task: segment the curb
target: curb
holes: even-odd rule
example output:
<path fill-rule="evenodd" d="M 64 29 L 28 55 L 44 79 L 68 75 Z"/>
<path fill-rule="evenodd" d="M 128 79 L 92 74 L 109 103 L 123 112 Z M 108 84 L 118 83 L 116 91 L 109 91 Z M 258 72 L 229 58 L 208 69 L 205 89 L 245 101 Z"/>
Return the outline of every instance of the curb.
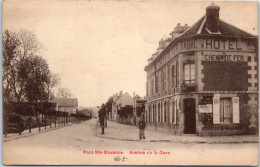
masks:
<path fill-rule="evenodd" d="M 54 130 L 60 129 L 66 127 L 71 126 L 73 125 L 67 125 L 63 126 L 54 128 L 47 129 L 43 131 L 37 131 L 37 133 L 30 133 L 24 134 L 17 136 L 9 138 L 5 138 L 3 134 L 3 138 L 1 139 L 3 139 L 3 143 L 11 140 L 14 140 L 27 137 L 32 136 L 39 134 L 48 132 Z"/>
<path fill-rule="evenodd" d="M 115 140 L 128 141 L 141 142 L 139 141 L 144 142 L 163 142 L 172 143 L 189 144 L 240 144 L 244 143 L 242 144 L 251 143 L 259 143 L 259 141 L 222 141 L 224 142 L 220 141 L 181 141 L 165 140 L 141 140 L 135 139 L 137 140 L 133 139 L 123 139 L 110 137 L 97 135 L 97 137 L 109 139 Z"/>

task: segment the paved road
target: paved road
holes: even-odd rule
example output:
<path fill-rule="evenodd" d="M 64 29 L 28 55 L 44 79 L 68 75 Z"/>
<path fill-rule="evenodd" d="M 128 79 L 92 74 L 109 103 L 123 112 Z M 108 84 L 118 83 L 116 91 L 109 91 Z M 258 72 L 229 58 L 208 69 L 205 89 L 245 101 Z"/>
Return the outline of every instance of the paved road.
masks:
<path fill-rule="evenodd" d="M 65 164 L 69 165 L 84 164 L 100 164 L 115 164 L 119 165 L 124 164 L 177 164 L 188 165 L 192 164 L 203 165 L 208 165 L 212 164 L 225 165 L 231 164 L 236 165 L 256 165 L 258 157 L 258 143 L 236 144 L 187 144 L 164 142 L 125 141 L 102 138 L 96 136 L 96 128 L 95 119 L 82 123 L 39 134 L 5 142 L 3 144 L 3 160 L 5 164 L 56 164 Z M 111 153 L 114 151 L 122 151 L 124 154 L 108 154 L 104 155 L 105 150 Z M 130 151 L 131 151 L 137 154 L 131 154 Z M 141 154 L 145 151 L 145 155 Z M 156 151 L 158 154 L 154 155 Z M 148 152 L 153 154 L 147 154 Z"/>

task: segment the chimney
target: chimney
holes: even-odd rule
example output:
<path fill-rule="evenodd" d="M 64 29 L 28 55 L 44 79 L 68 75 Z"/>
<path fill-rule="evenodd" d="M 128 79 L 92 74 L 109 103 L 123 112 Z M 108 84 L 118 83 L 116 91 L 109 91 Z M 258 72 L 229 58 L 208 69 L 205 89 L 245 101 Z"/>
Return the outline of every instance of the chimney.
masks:
<path fill-rule="evenodd" d="M 213 2 L 211 5 L 206 8 L 206 27 L 210 32 L 214 33 L 218 33 L 219 31 L 219 13 L 220 7 L 215 5 Z"/>
<path fill-rule="evenodd" d="M 159 47 L 163 45 L 164 44 L 164 40 L 162 38 L 159 42 Z"/>

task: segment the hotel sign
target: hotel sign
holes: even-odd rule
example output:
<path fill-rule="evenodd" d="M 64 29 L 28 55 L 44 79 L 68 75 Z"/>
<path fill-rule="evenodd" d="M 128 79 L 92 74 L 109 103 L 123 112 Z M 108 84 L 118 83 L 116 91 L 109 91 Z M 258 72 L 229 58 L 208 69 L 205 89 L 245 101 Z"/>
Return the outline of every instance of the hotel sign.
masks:
<path fill-rule="evenodd" d="M 180 49 L 183 50 L 203 49 L 212 50 L 222 50 L 237 51 L 241 51 L 247 49 L 247 44 L 244 42 L 240 40 L 232 39 L 190 39 L 180 42 Z"/>

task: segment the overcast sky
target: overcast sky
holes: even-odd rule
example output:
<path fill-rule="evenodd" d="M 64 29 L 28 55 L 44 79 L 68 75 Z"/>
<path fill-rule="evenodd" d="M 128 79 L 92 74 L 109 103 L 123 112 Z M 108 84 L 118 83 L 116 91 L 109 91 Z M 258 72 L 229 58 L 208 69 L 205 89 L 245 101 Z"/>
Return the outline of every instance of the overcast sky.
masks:
<path fill-rule="evenodd" d="M 177 23 L 192 25 L 205 14 L 206 7 L 210 5 L 211 1 L 203 2 L 179 2 L 171 0 L 158 1 L 134 0 L 111 1 L 109 0 L 104 1 L 60 0 L 8 0 L 3 3 L 3 29 L 10 29 L 18 31 L 21 27 L 27 29 L 35 33 L 45 48 L 42 56 L 48 61 L 51 71 L 60 75 L 62 79 L 62 86 L 69 88 L 78 99 L 80 106 L 95 106 L 105 102 L 112 94 L 120 91 L 127 92 L 132 95 L 134 91 L 141 96 L 146 95 L 146 75 L 144 68 L 147 64 L 147 59 L 156 51 L 159 39 L 168 37 Z M 238 27 L 254 35 L 258 35 L 258 6 L 256 2 L 215 2 L 216 5 L 220 6 L 220 18 L 225 21 Z"/>

